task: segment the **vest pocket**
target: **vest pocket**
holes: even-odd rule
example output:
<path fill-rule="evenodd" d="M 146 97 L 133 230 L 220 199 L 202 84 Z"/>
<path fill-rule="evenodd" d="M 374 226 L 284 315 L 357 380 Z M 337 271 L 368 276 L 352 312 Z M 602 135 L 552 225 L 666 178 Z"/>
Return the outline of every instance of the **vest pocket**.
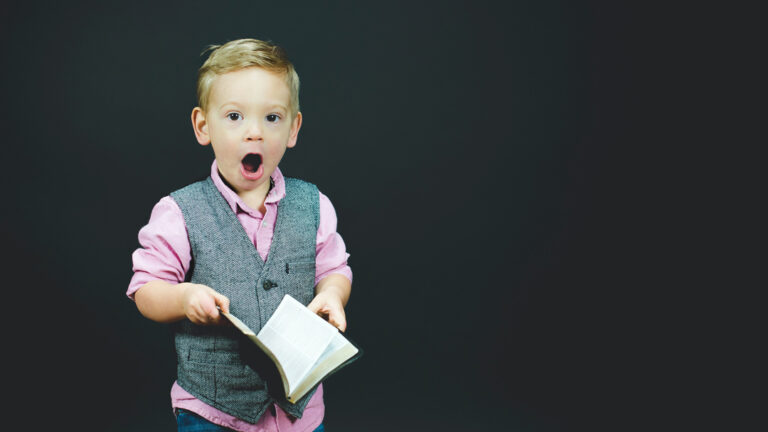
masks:
<path fill-rule="evenodd" d="M 229 365 L 235 363 L 239 363 L 239 353 L 232 351 L 225 351 L 219 350 L 217 351 L 201 349 L 189 349 L 187 358 L 189 362 L 210 365 L 220 364 Z"/>
<path fill-rule="evenodd" d="M 283 276 L 285 285 L 285 292 L 293 297 L 301 303 L 308 306 L 314 296 L 315 261 L 296 261 L 294 262 L 286 262 L 285 275 Z"/>
<path fill-rule="evenodd" d="M 295 262 L 293 263 L 286 263 L 286 273 L 291 274 L 298 274 L 311 272 L 314 273 L 315 271 L 315 262 Z"/>
<path fill-rule="evenodd" d="M 225 382 L 227 390 L 236 390 L 257 391 L 265 389 L 265 384 L 259 375 L 249 367 L 244 365 L 239 365 L 217 364 L 215 367 L 217 378 L 217 389 L 221 387 Z M 225 396 L 222 393 L 217 391 L 217 400 Z"/>
<path fill-rule="evenodd" d="M 247 410 L 254 402 L 259 403 L 267 400 L 265 381 L 250 367 L 243 364 L 238 353 L 234 352 L 220 351 L 215 352 L 191 349 L 188 353 L 187 360 L 179 364 L 185 382 L 189 383 L 194 389 L 214 402 L 220 404 L 240 410 Z"/>

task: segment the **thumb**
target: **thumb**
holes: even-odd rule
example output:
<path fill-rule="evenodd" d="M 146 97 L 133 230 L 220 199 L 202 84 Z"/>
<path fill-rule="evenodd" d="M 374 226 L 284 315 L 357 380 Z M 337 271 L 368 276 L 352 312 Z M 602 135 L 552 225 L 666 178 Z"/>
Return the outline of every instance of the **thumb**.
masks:
<path fill-rule="evenodd" d="M 317 314 L 319 312 L 322 305 L 321 301 L 316 296 L 307 306 L 308 309 L 312 312 Z"/>

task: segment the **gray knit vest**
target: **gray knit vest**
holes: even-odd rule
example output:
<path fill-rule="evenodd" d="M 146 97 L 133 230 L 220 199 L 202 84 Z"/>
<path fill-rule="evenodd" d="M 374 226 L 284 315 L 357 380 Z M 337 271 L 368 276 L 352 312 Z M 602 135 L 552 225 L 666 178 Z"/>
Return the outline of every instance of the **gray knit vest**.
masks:
<path fill-rule="evenodd" d="M 257 333 L 273 313 L 285 294 L 289 294 L 307 306 L 314 296 L 316 237 L 319 220 L 319 193 L 315 186 L 297 179 L 285 178 L 286 195 L 279 203 L 274 235 L 266 262 L 261 257 L 231 208 L 209 177 L 172 193 L 172 197 L 182 210 L 192 251 L 192 264 L 187 275 L 187 281 L 208 286 L 229 298 L 231 312 Z M 224 412 L 251 423 L 256 423 L 273 401 L 294 417 L 300 417 L 314 389 L 294 405 L 286 400 L 281 386 L 269 385 L 260 369 L 248 361 L 247 353 L 254 349 L 255 344 L 241 335 L 231 326 L 208 326 L 196 325 L 186 319 L 173 324 L 178 365 L 178 384 L 197 398 Z"/>

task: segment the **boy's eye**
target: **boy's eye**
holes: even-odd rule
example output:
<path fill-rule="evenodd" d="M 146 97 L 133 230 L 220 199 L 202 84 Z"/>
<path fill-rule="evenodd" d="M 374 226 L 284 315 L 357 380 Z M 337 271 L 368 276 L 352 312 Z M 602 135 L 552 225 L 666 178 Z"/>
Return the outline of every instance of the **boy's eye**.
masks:
<path fill-rule="evenodd" d="M 230 113 L 228 113 L 227 116 L 230 120 L 235 121 L 239 120 L 242 118 L 241 114 L 234 112 Z"/>
<path fill-rule="evenodd" d="M 280 118 L 278 115 L 274 114 L 269 114 L 271 115 L 267 115 L 266 118 L 269 122 L 276 122 Z"/>

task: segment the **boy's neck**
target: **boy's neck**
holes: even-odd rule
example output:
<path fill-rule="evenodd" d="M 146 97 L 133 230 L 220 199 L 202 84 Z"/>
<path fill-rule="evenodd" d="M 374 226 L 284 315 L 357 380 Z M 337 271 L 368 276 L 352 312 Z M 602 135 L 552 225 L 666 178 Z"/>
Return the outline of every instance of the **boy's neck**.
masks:
<path fill-rule="evenodd" d="M 238 195 L 249 208 L 258 210 L 263 215 L 265 214 L 266 210 L 264 203 L 267 195 L 274 185 L 272 178 L 270 177 L 268 182 L 265 182 L 255 189 L 244 191 L 239 190 L 232 186 L 219 171 L 219 176 L 224 183 L 228 187 Z"/>
<path fill-rule="evenodd" d="M 245 203 L 248 207 L 258 210 L 263 215 L 265 214 L 266 210 L 264 203 L 267 195 L 270 189 L 271 181 L 271 177 L 269 182 L 265 182 L 256 189 L 248 191 L 235 191 L 238 195 Z"/>

